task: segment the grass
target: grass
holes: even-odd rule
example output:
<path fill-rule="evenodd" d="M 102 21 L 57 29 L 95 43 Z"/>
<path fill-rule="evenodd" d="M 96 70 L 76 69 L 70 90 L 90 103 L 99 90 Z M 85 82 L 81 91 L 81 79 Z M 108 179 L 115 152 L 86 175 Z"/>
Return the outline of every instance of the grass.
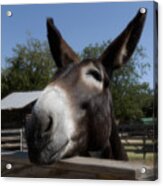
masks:
<path fill-rule="evenodd" d="M 143 159 L 143 155 L 141 152 L 140 154 L 136 153 L 128 152 L 127 155 L 128 153 L 129 161 L 133 161 L 140 162 L 144 164 L 151 165 L 151 166 L 154 165 L 155 160 L 156 156 L 154 153 L 147 153 L 145 157 L 145 159 Z"/>

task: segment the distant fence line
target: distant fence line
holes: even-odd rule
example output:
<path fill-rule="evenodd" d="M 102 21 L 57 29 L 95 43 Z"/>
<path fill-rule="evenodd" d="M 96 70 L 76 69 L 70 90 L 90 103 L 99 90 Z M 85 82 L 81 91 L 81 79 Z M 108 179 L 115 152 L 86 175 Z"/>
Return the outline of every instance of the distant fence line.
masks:
<path fill-rule="evenodd" d="M 27 149 L 26 141 L 25 139 L 24 128 L 20 128 L 22 129 L 5 129 L 1 130 L 1 145 L 2 153 L 6 151 L 15 151 L 13 150 L 22 151 L 26 151 Z"/>
<path fill-rule="evenodd" d="M 121 138 L 121 140 L 127 152 L 132 152 L 140 154 L 143 154 L 143 159 L 145 159 L 147 153 L 153 153 L 157 152 L 157 136 L 156 131 L 157 131 L 156 127 L 153 122 L 153 124 L 149 125 L 138 124 L 126 125 L 120 125 L 118 126 L 119 134 Z"/>
<path fill-rule="evenodd" d="M 145 159 L 147 153 L 152 153 L 157 151 L 156 149 L 157 145 L 157 141 L 154 136 L 153 126 L 149 127 L 150 126 L 144 127 L 141 126 L 140 128 L 135 126 L 121 125 L 123 126 L 119 126 L 119 134 L 121 138 L 121 140 L 127 152 L 139 153 L 143 154 L 143 158 Z M 9 129 L 1 130 L 1 142 L 2 154 L 4 151 L 4 153 L 8 151 L 27 151 L 27 146 L 25 138 L 25 133 L 24 128 L 20 129 Z"/>

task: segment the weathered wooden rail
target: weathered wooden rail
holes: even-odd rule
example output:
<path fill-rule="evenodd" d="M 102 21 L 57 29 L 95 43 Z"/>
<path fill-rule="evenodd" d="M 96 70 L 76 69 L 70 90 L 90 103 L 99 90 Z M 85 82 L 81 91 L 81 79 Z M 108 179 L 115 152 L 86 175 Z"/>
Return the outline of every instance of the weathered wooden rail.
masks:
<path fill-rule="evenodd" d="M 153 168 L 148 166 L 136 163 L 130 162 L 117 161 L 100 159 L 92 158 L 76 157 L 65 159 L 51 165 L 45 166 L 46 165 L 41 166 L 37 166 L 29 162 L 28 158 L 27 153 L 17 153 L 9 155 L 2 155 L 1 159 L 2 163 L 2 167 L 1 172 L 2 177 L 23 177 L 46 178 L 60 178 L 83 179 L 95 179 L 118 180 L 155 180 L 157 177 Z M 6 166 L 7 164 L 11 164 L 12 168 L 7 170 Z M 142 168 L 145 168 L 145 172 L 142 174 Z"/>
<path fill-rule="evenodd" d="M 24 135 L 24 129 L 20 128 L 22 129 L 6 129 L 1 130 L 1 149 L 2 147 L 3 151 L 7 151 L 18 150 L 23 151 L 27 149 L 26 141 Z"/>
<path fill-rule="evenodd" d="M 147 137 L 138 136 L 136 137 L 131 137 L 125 138 L 121 137 L 122 144 L 123 144 L 126 151 L 127 152 L 132 152 L 137 154 L 141 154 L 143 155 L 143 159 L 147 158 L 146 157 L 146 154 L 149 153 L 155 153 L 156 151 L 155 149 L 156 143 L 153 139 L 145 138 Z"/>
<path fill-rule="evenodd" d="M 156 131 L 157 131 L 155 124 L 153 123 L 149 125 L 145 125 L 140 123 L 138 124 L 133 124 L 129 125 L 129 124 L 124 125 L 120 125 L 118 126 L 119 134 L 121 138 L 121 140 L 125 148 L 126 152 L 132 152 L 137 154 L 143 154 L 143 159 L 145 159 L 147 153 L 157 153 L 158 149 L 157 148 L 157 135 Z"/>

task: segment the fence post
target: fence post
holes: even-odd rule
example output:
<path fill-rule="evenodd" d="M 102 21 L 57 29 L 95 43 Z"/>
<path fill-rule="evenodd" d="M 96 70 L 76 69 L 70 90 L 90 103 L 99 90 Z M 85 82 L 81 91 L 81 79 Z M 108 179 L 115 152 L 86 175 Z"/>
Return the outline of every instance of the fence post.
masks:
<path fill-rule="evenodd" d="M 145 161 L 146 153 L 146 148 L 145 150 L 146 146 L 145 148 L 146 144 L 146 138 L 144 134 L 143 139 L 143 158 Z"/>
<path fill-rule="evenodd" d="M 23 131 L 24 130 L 20 129 L 20 151 L 23 151 Z"/>

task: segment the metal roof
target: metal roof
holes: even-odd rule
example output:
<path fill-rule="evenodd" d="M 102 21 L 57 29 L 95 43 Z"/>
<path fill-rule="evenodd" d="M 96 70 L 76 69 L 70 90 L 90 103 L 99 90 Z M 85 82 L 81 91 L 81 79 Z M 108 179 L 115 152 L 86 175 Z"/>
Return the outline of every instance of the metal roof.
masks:
<path fill-rule="evenodd" d="M 31 91 L 29 92 L 15 92 L 10 94 L 1 100 L 1 110 L 8 110 L 15 109 L 19 109 L 23 108 L 34 101 L 38 99 L 39 96 L 42 91 Z"/>

